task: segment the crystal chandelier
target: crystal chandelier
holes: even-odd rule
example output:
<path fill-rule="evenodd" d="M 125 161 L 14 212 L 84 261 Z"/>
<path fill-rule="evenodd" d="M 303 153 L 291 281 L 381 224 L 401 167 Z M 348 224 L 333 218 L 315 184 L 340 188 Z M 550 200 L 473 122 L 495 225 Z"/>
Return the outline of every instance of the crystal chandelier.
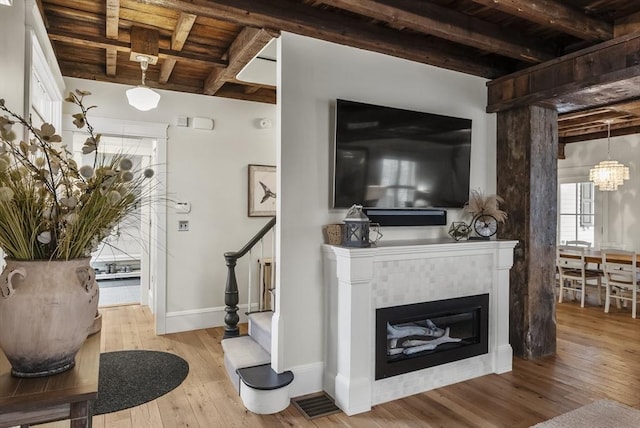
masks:
<path fill-rule="evenodd" d="M 607 160 L 601 162 L 590 169 L 589 178 L 601 191 L 614 191 L 627 180 L 629 179 L 629 168 L 618 162 L 610 159 L 610 129 L 611 121 L 607 121 Z"/>
<path fill-rule="evenodd" d="M 145 85 L 146 69 L 147 71 L 149 58 L 139 54 L 136 59 L 140 64 L 142 72 L 142 81 L 141 85 L 135 87 L 127 90 L 126 94 L 129 104 L 135 108 L 142 111 L 147 111 L 156 108 L 160 99 L 160 95 Z"/>

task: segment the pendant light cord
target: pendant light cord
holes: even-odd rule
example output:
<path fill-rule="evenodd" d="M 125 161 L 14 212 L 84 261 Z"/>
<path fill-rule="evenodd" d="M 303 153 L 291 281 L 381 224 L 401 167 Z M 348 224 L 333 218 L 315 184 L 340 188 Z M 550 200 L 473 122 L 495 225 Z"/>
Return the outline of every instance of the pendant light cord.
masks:
<path fill-rule="evenodd" d="M 611 161 L 610 152 L 610 129 L 611 121 L 609 120 L 606 121 L 607 125 L 607 140 L 608 144 L 607 155 L 607 160 Z M 143 78 L 144 80 L 144 77 Z"/>

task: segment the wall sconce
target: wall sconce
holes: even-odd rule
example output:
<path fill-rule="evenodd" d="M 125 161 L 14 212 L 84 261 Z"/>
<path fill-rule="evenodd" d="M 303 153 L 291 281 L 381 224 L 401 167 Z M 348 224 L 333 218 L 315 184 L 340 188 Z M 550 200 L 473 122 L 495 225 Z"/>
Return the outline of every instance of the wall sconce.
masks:
<path fill-rule="evenodd" d="M 148 69 L 149 57 L 142 55 L 137 55 L 135 59 L 139 62 L 142 72 L 142 76 L 141 85 L 127 90 L 126 94 L 129 104 L 135 108 L 142 111 L 148 111 L 157 107 L 160 99 L 160 95 L 145 85 L 146 70 Z"/>

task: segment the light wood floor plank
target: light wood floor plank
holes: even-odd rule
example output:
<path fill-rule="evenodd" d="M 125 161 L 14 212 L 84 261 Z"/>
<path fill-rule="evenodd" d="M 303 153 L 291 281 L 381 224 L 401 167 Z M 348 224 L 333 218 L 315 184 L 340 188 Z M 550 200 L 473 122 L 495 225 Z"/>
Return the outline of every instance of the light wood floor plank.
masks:
<path fill-rule="evenodd" d="M 308 421 L 292 405 L 280 414 L 260 416 L 246 410 L 226 375 L 220 343 L 224 332 L 222 328 L 217 328 L 160 336 L 154 335 L 153 318 L 147 307 L 131 306 L 103 308 L 102 350 L 146 349 L 172 352 L 185 358 L 190 363 L 190 372 L 183 384 L 163 397 L 132 409 L 94 417 L 94 428 L 166 428 L 199 427 L 204 428 L 229 427 L 394 428 L 435 427 L 524 428 L 602 398 L 612 399 L 640 409 L 640 396 L 637 391 L 640 380 L 640 319 L 632 320 L 628 309 L 612 308 L 611 314 L 604 314 L 602 307 L 588 306 L 583 309 L 574 301 L 557 305 L 557 355 L 529 362 L 515 357 L 513 371 L 502 375 L 490 375 L 376 406 L 368 413 L 349 417 L 341 413 Z M 48 428 L 68 427 L 68 422 L 58 422 L 40 426 Z"/>

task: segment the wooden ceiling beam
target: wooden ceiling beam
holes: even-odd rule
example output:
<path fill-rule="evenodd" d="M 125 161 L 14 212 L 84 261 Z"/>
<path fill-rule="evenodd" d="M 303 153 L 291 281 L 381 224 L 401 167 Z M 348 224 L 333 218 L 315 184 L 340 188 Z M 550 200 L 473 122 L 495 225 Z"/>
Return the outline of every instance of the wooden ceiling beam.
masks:
<path fill-rule="evenodd" d="M 245 92 L 245 86 L 228 82 L 214 95 L 222 97 L 244 100 L 248 100 L 272 104 L 276 104 L 276 89 L 260 88 L 253 92 Z"/>
<path fill-rule="evenodd" d="M 120 0 L 107 0 L 106 5 L 106 37 L 112 39 L 118 39 L 119 23 L 120 4 Z"/>
<path fill-rule="evenodd" d="M 107 0 L 106 5 L 106 38 L 116 40 L 118 39 L 119 25 L 119 18 L 120 0 Z M 106 74 L 109 76 L 116 76 L 117 70 L 117 49 L 112 47 L 106 49 L 105 56 L 106 54 Z"/>
<path fill-rule="evenodd" d="M 558 111 L 562 113 L 587 107 L 611 104 L 634 98 L 640 97 L 640 32 L 604 42 L 589 48 L 526 69 L 488 82 L 488 101 L 487 112 L 497 112 L 520 106 L 536 104 L 555 106 Z"/>
<path fill-rule="evenodd" d="M 244 87 L 244 92 L 248 94 L 254 93 L 260 89 L 262 87 L 258 86 L 250 86 L 248 85 Z"/>
<path fill-rule="evenodd" d="M 598 123 L 602 124 L 606 121 L 620 117 L 640 117 L 640 106 L 636 100 L 635 102 L 613 105 L 584 111 L 572 112 L 560 115 L 558 119 L 559 127 L 561 128 L 577 126 L 586 123 Z"/>
<path fill-rule="evenodd" d="M 558 144 L 558 160 L 562 160 L 566 159 L 565 151 L 566 143 L 560 142 Z"/>
<path fill-rule="evenodd" d="M 65 76 L 116 83 L 134 86 L 139 85 L 139 77 L 125 77 L 119 76 L 118 78 L 106 76 L 100 66 L 66 61 L 61 61 L 60 66 Z M 216 96 L 235 99 L 275 104 L 276 100 L 276 93 L 274 89 L 262 88 L 252 93 L 245 93 L 242 85 L 230 83 L 216 93 Z M 197 86 L 171 83 L 161 86 L 156 85 L 152 82 L 147 81 L 147 86 L 180 92 L 198 94 L 202 94 L 202 86 Z"/>
<path fill-rule="evenodd" d="M 180 51 L 182 50 L 195 21 L 197 17 L 196 15 L 184 13 L 181 12 L 172 35 L 171 44 L 171 49 L 175 51 Z M 177 61 L 174 59 L 166 59 L 162 61 L 159 83 L 166 84 L 169 79 Z"/>
<path fill-rule="evenodd" d="M 100 37 L 86 36 L 79 38 L 76 34 L 50 29 L 48 34 L 50 39 L 54 41 L 82 46 L 107 49 L 114 48 L 119 52 L 131 52 L 130 44 L 125 42 Z M 176 52 L 172 50 L 159 48 L 158 57 L 162 59 L 170 58 L 179 61 L 187 61 L 207 66 L 220 67 L 225 67 L 228 65 L 226 61 L 216 59 L 209 56 L 180 52 Z"/>
<path fill-rule="evenodd" d="M 587 127 L 579 132 L 559 134 L 559 142 L 567 144 L 598 139 L 602 139 L 607 138 L 608 133 L 606 127 L 602 126 Z M 619 123 L 621 124 L 611 125 L 611 137 L 615 137 L 640 133 L 640 118 Z"/>
<path fill-rule="evenodd" d="M 181 51 L 196 20 L 197 16 L 193 14 L 190 14 L 182 12 L 179 17 L 175 28 L 172 35 L 171 44 L 171 49 L 177 51 Z"/>
<path fill-rule="evenodd" d="M 573 8 L 563 5 L 560 1 L 546 0 L 531 1 L 527 0 L 471 0 L 474 2 L 506 13 L 553 29 L 562 31 L 584 40 L 603 41 L 613 38 L 613 27 L 610 23 L 601 21 L 587 16 Z"/>
<path fill-rule="evenodd" d="M 631 116 L 628 114 L 623 112 L 607 111 L 591 115 L 568 119 L 558 120 L 558 128 L 560 133 L 572 131 L 578 131 L 587 127 L 588 126 L 602 126 L 606 121 L 624 118 Z"/>
<path fill-rule="evenodd" d="M 258 29 L 245 27 L 232 43 L 227 54 L 229 65 L 223 69 L 218 68 L 213 70 L 205 81 L 203 90 L 204 94 L 211 95 L 215 94 L 227 81 L 234 79 L 239 72 L 270 42 L 272 38 L 279 36 L 278 32 L 272 30 Z"/>
<path fill-rule="evenodd" d="M 161 65 L 159 79 L 159 83 L 164 84 L 168 82 L 170 77 L 177 62 L 175 59 L 164 59 Z"/>
<path fill-rule="evenodd" d="M 493 78 L 504 74 L 509 71 L 491 58 L 479 57 L 474 50 L 460 47 L 452 43 L 419 35 L 398 32 L 392 29 L 371 24 L 347 15 L 337 17 L 334 13 L 291 0 L 281 0 L 276 2 L 267 0 L 139 0 L 140 3 L 157 6 L 257 28 L 273 28 L 349 46 L 394 56 L 414 61 L 487 78 Z"/>
<path fill-rule="evenodd" d="M 507 32 L 499 26 L 458 12 L 426 2 L 416 2 L 412 0 L 322 0 L 322 3 L 381 21 L 389 21 L 400 26 L 476 48 L 489 52 L 532 63 L 541 63 L 556 57 L 553 53 L 534 40 L 527 40 L 512 32 Z"/>
<path fill-rule="evenodd" d="M 616 21 L 614 25 L 614 37 L 618 37 L 637 32 L 640 32 L 640 12 L 638 12 L 633 14 L 626 16 Z"/>
<path fill-rule="evenodd" d="M 114 77 L 117 73 L 117 52 L 118 52 L 117 48 L 110 47 L 105 50 L 106 60 L 106 75 Z"/>
<path fill-rule="evenodd" d="M 131 27 L 131 44 L 130 61 L 138 61 L 138 57 L 142 56 L 147 58 L 149 64 L 155 65 L 157 63 L 159 50 L 159 30 L 136 26 Z"/>

